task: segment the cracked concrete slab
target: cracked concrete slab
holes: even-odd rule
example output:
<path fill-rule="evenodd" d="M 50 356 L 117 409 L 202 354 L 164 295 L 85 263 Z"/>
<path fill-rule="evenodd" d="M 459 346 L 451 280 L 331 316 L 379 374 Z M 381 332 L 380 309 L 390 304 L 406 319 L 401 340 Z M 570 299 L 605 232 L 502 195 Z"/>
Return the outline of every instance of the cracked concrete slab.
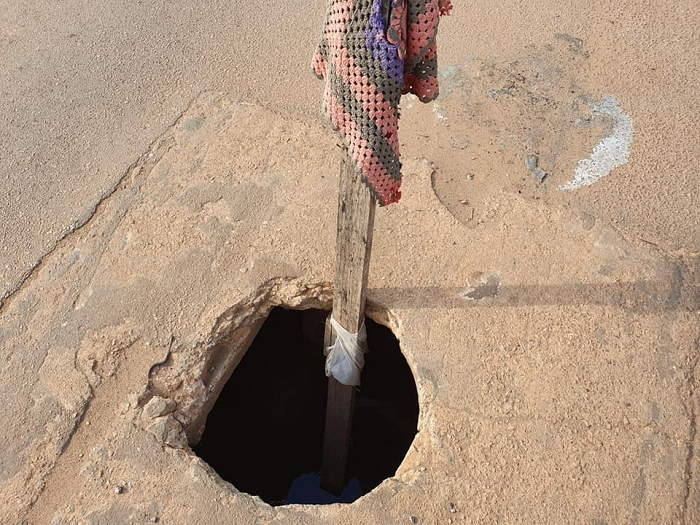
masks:
<path fill-rule="evenodd" d="M 137 157 L 178 118 L 193 98 L 206 89 L 218 89 L 248 100 L 304 114 L 317 112 L 321 87 L 308 70 L 309 57 L 317 38 L 324 7 L 321 2 L 296 5 L 263 0 L 255 10 L 239 2 L 187 2 L 176 5 L 162 0 L 130 5 L 98 0 L 87 10 L 75 0 L 52 4 L 32 0 L 5 4 L 0 15 L 0 44 L 3 54 L 0 88 L 0 302 L 15 290 L 61 239 L 89 219 L 96 204 L 112 191 Z M 619 170 L 614 180 L 575 198 L 587 213 L 675 253 L 698 253 L 697 213 L 689 217 L 698 193 L 697 146 L 686 130 L 696 128 L 700 117 L 696 103 L 700 72 L 692 44 L 699 7 L 691 0 L 638 6 L 613 5 L 603 0 L 576 2 L 544 0 L 494 7 L 491 1 L 479 0 L 455 12 L 440 29 L 440 61 L 448 71 L 476 61 L 510 74 L 505 83 L 487 88 L 518 94 L 517 83 L 532 84 L 534 74 L 542 78 L 518 93 L 536 95 L 579 89 L 598 100 L 605 94 L 614 95 L 635 123 L 635 141 L 631 152 L 634 168 Z M 513 131 L 497 138 L 468 122 L 462 122 L 465 133 L 454 135 L 442 155 L 463 166 L 468 143 L 478 147 L 480 162 L 467 164 L 466 172 L 488 172 L 496 184 L 512 167 L 493 162 L 492 144 L 519 150 L 518 126 L 535 128 L 538 132 L 527 137 L 524 144 L 543 148 L 545 171 L 556 165 L 553 181 L 565 183 L 561 168 L 574 169 L 576 162 L 589 156 L 594 145 L 584 116 L 577 137 L 564 132 L 547 146 L 538 114 L 522 113 L 523 104 L 515 104 L 506 120 L 495 118 L 496 128 Z M 477 220 L 493 211 L 479 197 L 490 198 L 491 182 L 457 198 L 472 204 L 464 211 Z M 568 148 L 590 147 L 575 159 L 560 158 L 562 142 Z M 560 107 L 550 131 L 569 126 L 565 109 Z M 441 162 L 444 183 L 461 172 L 448 171 L 449 163 Z"/>
<path fill-rule="evenodd" d="M 315 80 L 298 73 L 308 71 L 309 55 L 316 41 L 316 20 L 323 17 L 323 4 L 297 7 L 264 0 L 254 10 L 244 3 L 220 1 L 173 3 L 161 0 L 145 3 L 125 3 L 97 0 L 87 10 L 83 2 L 72 0 L 55 4 L 32 0 L 4 3 L 0 15 L 0 181 L 0 301 L 15 290 L 56 243 L 89 219 L 96 204 L 109 195 L 147 146 L 168 128 L 202 90 L 221 89 L 291 110 L 307 112 L 319 106 L 311 90 Z M 297 46 L 289 46 L 273 22 L 281 19 L 295 30 Z M 284 75 L 284 84 L 269 81 Z"/>
<path fill-rule="evenodd" d="M 621 234 L 603 220 L 593 222 L 562 204 L 528 199 L 510 191 L 498 194 L 499 220 L 471 229 L 442 204 L 432 185 L 440 169 L 424 158 L 406 158 L 404 199 L 397 205 L 378 210 L 369 287 L 370 315 L 394 330 L 416 378 L 420 404 L 419 433 L 397 474 L 351 505 L 271 507 L 235 489 L 192 453 L 184 439 L 193 439 L 217 391 L 269 309 L 277 303 L 294 308 L 328 306 L 331 297 L 336 183 L 341 160 L 333 137 L 314 121 L 290 117 L 209 92 L 199 97 L 135 164 L 114 193 L 100 204 L 90 222 L 60 242 L 0 311 L 1 355 L 4 403 L 0 411 L 12 448 L 1 451 L 0 521 L 11 523 L 146 523 L 155 518 L 164 523 L 406 523 L 412 515 L 422 523 L 694 523 L 700 520 L 697 418 L 700 264 L 693 256 L 677 257 Z M 158 414 L 143 410 L 154 394 L 165 399 L 174 412 Z M 483 280 L 489 290 L 463 297 Z"/>

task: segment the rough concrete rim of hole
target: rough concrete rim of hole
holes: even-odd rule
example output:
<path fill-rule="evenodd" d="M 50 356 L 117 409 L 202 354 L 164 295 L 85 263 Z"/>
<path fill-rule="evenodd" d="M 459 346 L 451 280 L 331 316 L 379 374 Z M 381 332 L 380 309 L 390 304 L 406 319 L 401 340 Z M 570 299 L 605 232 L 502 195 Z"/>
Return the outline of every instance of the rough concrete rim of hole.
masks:
<path fill-rule="evenodd" d="M 202 462 L 213 477 L 220 478 L 219 474 L 195 454 L 190 445 L 198 442 L 204 429 L 207 417 L 227 381 L 243 357 L 273 308 L 278 306 L 295 310 L 317 309 L 330 310 L 332 306 L 332 285 L 328 283 L 310 283 L 301 279 L 278 278 L 268 281 L 218 316 L 208 336 L 202 341 L 177 341 L 162 364 L 156 365 L 138 402 L 140 426 L 155 437 L 162 445 L 180 450 Z M 415 477 L 398 476 L 402 466 L 415 454 L 422 454 L 415 446 L 415 441 L 424 429 L 432 434 L 431 401 L 435 394 L 418 372 L 419 368 L 410 346 L 402 342 L 404 331 L 399 317 L 390 308 L 367 299 L 366 316 L 391 330 L 399 342 L 399 348 L 410 369 L 416 388 L 418 403 L 417 432 L 395 474 L 387 478 L 369 492 L 348 505 L 356 504 L 366 496 L 378 490 L 390 480 L 396 480 L 409 486 L 415 482 Z M 256 496 L 241 492 L 245 496 L 257 499 L 261 504 L 269 505 Z M 289 505 L 304 507 L 308 505 Z"/>

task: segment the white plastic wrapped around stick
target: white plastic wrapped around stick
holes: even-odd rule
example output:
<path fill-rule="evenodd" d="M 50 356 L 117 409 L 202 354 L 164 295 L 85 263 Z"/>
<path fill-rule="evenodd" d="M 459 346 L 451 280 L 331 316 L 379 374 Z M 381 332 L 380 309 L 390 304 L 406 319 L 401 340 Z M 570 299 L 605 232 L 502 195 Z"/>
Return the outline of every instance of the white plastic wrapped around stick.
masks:
<path fill-rule="evenodd" d="M 364 319 L 358 333 L 354 334 L 347 331 L 331 316 L 330 322 L 336 334 L 335 342 L 325 349 L 326 360 L 325 367 L 326 377 L 333 377 L 342 384 L 350 386 L 359 386 L 361 374 L 364 365 L 364 353 L 368 352 L 367 343 L 367 338 Z"/>

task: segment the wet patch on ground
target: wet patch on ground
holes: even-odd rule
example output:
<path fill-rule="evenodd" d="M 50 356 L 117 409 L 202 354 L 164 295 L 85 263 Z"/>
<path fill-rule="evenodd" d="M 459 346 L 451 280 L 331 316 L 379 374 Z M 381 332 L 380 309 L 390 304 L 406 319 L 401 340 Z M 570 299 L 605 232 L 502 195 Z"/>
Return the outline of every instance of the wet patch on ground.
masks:
<path fill-rule="evenodd" d="M 572 35 L 556 34 L 548 46 L 527 48 L 518 56 L 496 60 L 469 57 L 463 64 L 444 68 L 440 74 L 441 96 L 432 106 L 432 126 L 427 134 L 408 139 L 409 149 L 420 148 L 419 143 L 431 137 L 431 144 L 439 150 L 434 156 L 436 167 L 432 182 L 434 191 L 445 207 L 462 223 L 474 227 L 500 216 L 500 203 L 504 194 L 555 204 L 564 204 L 572 197 L 562 195 L 561 189 L 571 190 L 591 184 L 628 161 L 632 136 L 632 122 L 614 97 L 607 96 L 598 101 L 585 87 L 585 77 L 590 59 L 583 40 Z M 428 119 L 426 109 L 410 98 L 404 101 L 405 119 Z"/>

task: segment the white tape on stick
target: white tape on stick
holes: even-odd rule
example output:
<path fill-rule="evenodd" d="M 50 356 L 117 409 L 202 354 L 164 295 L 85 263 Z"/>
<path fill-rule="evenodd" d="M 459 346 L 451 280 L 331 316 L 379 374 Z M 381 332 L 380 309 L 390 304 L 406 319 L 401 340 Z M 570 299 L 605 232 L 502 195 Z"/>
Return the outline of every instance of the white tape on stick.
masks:
<path fill-rule="evenodd" d="M 326 361 L 325 367 L 326 377 L 333 377 L 342 384 L 350 386 L 359 386 L 361 374 L 364 365 L 364 353 L 368 352 L 367 343 L 367 338 L 364 319 L 358 333 L 354 334 L 347 331 L 331 316 L 330 322 L 337 335 L 334 344 L 325 349 Z"/>

